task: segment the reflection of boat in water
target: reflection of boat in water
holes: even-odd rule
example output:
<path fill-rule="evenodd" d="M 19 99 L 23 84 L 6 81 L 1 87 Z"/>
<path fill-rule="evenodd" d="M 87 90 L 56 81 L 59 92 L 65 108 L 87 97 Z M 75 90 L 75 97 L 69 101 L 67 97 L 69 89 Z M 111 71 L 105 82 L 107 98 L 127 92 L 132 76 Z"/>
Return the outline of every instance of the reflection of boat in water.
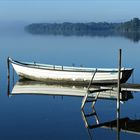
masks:
<path fill-rule="evenodd" d="M 14 86 L 11 93 L 12 95 L 27 94 L 44 95 L 50 95 L 67 96 L 75 96 L 84 97 L 87 92 L 87 87 L 81 86 L 64 85 L 60 84 L 45 83 L 36 81 L 24 80 L 20 79 Z M 107 90 L 100 92 L 99 96 L 99 98 L 110 99 L 116 99 L 118 95 L 116 90 Z M 120 95 L 120 99 L 125 101 L 126 100 L 133 98 L 132 93 L 127 91 L 122 91 L 122 93 Z M 96 95 L 95 91 L 94 93 L 91 93 L 87 96 L 91 97 L 95 97 Z M 96 90 L 96 88 L 91 87 L 91 90 Z"/>
<path fill-rule="evenodd" d="M 89 129 L 102 128 L 110 129 L 118 131 L 117 130 L 117 120 L 112 120 L 104 122 L 103 123 L 99 122 L 98 116 L 95 110 L 90 114 L 85 114 L 84 110 L 83 112 L 82 110 L 82 115 L 85 125 L 89 132 Z M 124 117 L 126 118 L 120 118 L 119 121 L 119 128 L 121 129 L 118 129 L 122 132 L 131 133 L 133 134 L 137 134 L 140 135 L 140 119 L 131 119 L 128 117 Z M 93 124 L 89 124 L 87 116 L 88 117 L 94 117 L 95 121 L 95 123 Z"/>
<path fill-rule="evenodd" d="M 95 68 L 77 67 L 60 66 L 52 65 L 40 64 L 36 63 L 32 63 L 22 62 L 16 61 L 10 58 L 8 58 L 8 62 L 10 62 L 18 75 L 21 77 L 27 78 L 32 80 L 43 81 L 47 82 L 48 81 L 54 81 L 58 83 L 62 82 L 67 83 L 86 84 L 87 84 L 91 81 L 93 74 L 94 76 L 94 80 L 91 82 L 94 83 L 106 83 L 108 84 L 117 83 L 118 75 L 118 69 L 98 68 L 99 69 Z M 131 68 L 122 68 L 121 70 L 120 79 L 122 83 L 124 83 L 128 80 L 132 73 L 133 69 Z"/>

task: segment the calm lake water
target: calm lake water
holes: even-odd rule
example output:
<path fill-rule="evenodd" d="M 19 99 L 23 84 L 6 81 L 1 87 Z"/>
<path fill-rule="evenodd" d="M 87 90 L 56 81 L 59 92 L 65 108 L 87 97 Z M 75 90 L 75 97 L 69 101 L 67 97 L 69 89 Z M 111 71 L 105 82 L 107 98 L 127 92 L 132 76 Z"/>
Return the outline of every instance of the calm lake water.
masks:
<path fill-rule="evenodd" d="M 122 62 L 124 67 L 131 67 L 135 68 L 133 76 L 129 81 L 130 82 L 140 83 L 140 65 L 139 61 L 140 51 L 140 42 L 134 42 L 123 37 L 89 37 L 85 36 L 79 37 L 73 36 L 69 37 L 59 36 L 47 36 L 31 35 L 22 31 L 13 31 L 0 34 L 0 40 L 1 44 L 0 51 L 0 112 L 0 140 L 18 140 L 16 139 L 24 140 L 45 140 L 49 139 L 72 140 L 78 140 L 76 139 L 85 140 L 92 139 L 97 140 L 108 139 L 117 140 L 117 131 L 109 128 L 94 128 L 89 130 L 85 127 L 85 123 L 82 118 L 81 105 L 82 98 L 80 97 L 55 96 L 31 95 L 16 95 L 7 96 L 7 57 L 9 56 L 17 60 L 28 61 L 33 61 L 42 63 L 46 63 L 72 66 L 70 65 L 80 66 L 80 65 L 92 67 L 106 67 L 110 68 L 118 66 L 118 51 L 120 47 L 122 50 Z M 98 100 L 95 107 L 100 123 L 112 121 L 116 119 L 116 101 L 112 100 Z M 139 92 L 133 94 L 134 98 L 127 101 L 123 104 L 121 104 L 121 118 L 127 117 L 132 120 L 140 120 L 139 104 L 140 98 Z M 120 134 L 120 139 L 123 140 L 139 139 L 140 135 L 121 131 Z M 96 124 L 94 117 L 92 117 L 91 123 Z M 19 77 L 15 74 L 15 84 Z M 9 89 L 12 90 L 12 85 Z"/>

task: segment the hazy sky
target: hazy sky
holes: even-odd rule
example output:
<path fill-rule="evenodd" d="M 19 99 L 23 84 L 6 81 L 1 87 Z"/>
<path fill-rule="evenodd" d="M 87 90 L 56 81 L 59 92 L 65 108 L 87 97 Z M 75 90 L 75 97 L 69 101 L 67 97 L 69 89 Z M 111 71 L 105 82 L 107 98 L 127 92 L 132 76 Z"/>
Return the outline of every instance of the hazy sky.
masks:
<path fill-rule="evenodd" d="M 97 22 L 102 21 L 114 22 L 125 21 L 130 19 L 134 17 L 136 17 L 140 18 L 140 0 L 0 0 L 0 21 L 14 21 L 35 22 L 62 22 L 66 21 L 73 22 L 88 22 L 93 21 Z"/>

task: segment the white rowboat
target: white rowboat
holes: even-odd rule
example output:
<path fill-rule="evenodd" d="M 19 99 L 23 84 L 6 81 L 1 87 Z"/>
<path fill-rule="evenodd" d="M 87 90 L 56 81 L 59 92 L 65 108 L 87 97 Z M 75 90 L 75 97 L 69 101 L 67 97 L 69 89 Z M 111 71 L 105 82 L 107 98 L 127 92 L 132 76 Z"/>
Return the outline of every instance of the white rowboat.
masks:
<path fill-rule="evenodd" d="M 32 63 L 22 62 L 16 61 L 10 58 L 8 58 L 8 60 L 12 65 L 17 74 L 21 77 L 33 80 L 40 81 L 49 82 L 51 81 L 60 83 L 61 82 L 69 84 L 69 83 L 84 84 L 88 84 L 91 80 L 93 76 L 93 79 L 92 83 L 99 84 L 110 84 L 117 83 L 118 75 L 118 69 L 107 69 L 101 68 L 95 69 L 97 68 L 76 67 L 73 67 L 63 66 L 43 64 L 36 63 Z M 122 67 L 120 76 L 121 82 L 121 83 L 125 83 L 128 80 L 132 73 L 133 69 L 131 68 L 123 68 Z"/>

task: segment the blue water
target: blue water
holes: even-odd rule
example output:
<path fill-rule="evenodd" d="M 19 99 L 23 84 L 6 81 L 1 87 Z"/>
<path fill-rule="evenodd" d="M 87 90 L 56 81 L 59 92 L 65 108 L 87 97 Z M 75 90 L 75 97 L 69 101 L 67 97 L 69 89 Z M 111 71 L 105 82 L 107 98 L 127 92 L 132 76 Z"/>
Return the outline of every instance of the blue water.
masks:
<path fill-rule="evenodd" d="M 30 35 L 22 30 L 11 33 L 0 34 L 0 78 L 0 139 L 3 140 L 18 140 L 16 139 L 25 140 L 34 140 L 59 139 L 63 140 L 70 139 L 76 140 L 78 139 L 82 140 L 86 140 L 90 139 L 89 135 L 82 118 L 81 108 L 80 110 L 82 98 L 76 97 L 47 96 L 31 95 L 7 96 L 7 67 L 6 60 L 8 56 L 9 56 L 17 60 L 26 61 L 35 61 L 41 63 L 45 63 L 63 65 L 70 65 L 81 66 L 79 65 L 94 67 L 105 67 L 112 68 L 118 66 L 118 51 L 120 47 L 122 50 L 122 62 L 124 67 L 131 67 L 135 68 L 133 78 L 134 79 L 130 78 L 129 82 L 132 82 L 132 80 L 136 83 L 140 83 L 140 67 L 139 58 L 140 46 L 140 42 L 135 43 L 128 39 L 121 37 L 85 37 L 87 36 L 79 37 L 73 36 L 69 37 L 59 36 L 48 36 Z M 116 101 L 108 100 L 100 100 L 96 102 L 95 108 L 99 118 L 100 122 L 110 121 L 116 119 Z M 139 92 L 133 94 L 135 98 L 129 100 L 123 104 L 121 104 L 121 117 L 128 117 L 132 119 L 140 119 L 139 104 L 140 97 Z M 96 140 L 99 139 L 117 139 L 117 131 L 109 129 L 100 128 L 90 129 L 91 137 Z M 133 139 L 138 140 L 140 136 L 135 134 L 121 132 L 119 137 L 123 140 L 128 140 Z M 18 79 L 18 76 L 15 74 L 15 83 Z M 93 117 L 93 121 L 95 124 L 95 120 Z"/>

